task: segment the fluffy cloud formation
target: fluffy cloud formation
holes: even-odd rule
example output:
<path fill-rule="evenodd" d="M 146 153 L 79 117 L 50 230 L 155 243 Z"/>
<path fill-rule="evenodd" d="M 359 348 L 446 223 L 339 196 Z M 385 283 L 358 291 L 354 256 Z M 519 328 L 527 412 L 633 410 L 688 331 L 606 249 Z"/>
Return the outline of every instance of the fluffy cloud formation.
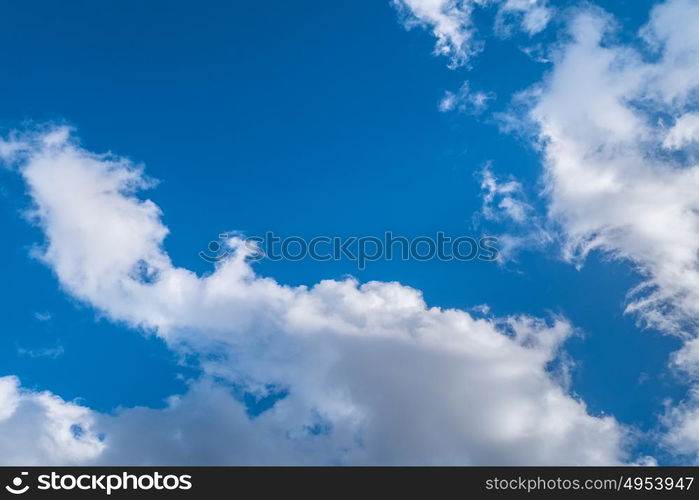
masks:
<path fill-rule="evenodd" d="M 689 456 L 695 464 L 699 463 L 699 388 L 693 387 L 687 399 L 676 406 L 668 406 L 665 415 L 662 416 L 663 423 L 668 430 L 662 438 L 665 445 L 670 449 L 676 453 Z"/>
<path fill-rule="evenodd" d="M 62 455 L 93 463 L 354 463 L 572 464 L 617 463 L 624 460 L 626 432 L 612 417 L 589 415 L 583 403 L 570 395 L 549 370 L 572 327 L 558 318 L 547 323 L 533 318 L 477 319 L 465 312 L 428 307 L 417 290 L 396 283 L 325 280 L 311 287 L 289 287 L 255 274 L 238 239 L 228 241 L 235 253 L 204 278 L 173 264 L 161 245 L 167 233 L 155 203 L 137 197 L 138 191 L 150 185 L 142 171 L 125 159 L 88 152 L 71 140 L 69 130 L 60 128 L 41 133 L 18 135 L 0 143 L 0 152 L 23 176 L 35 205 L 31 215 L 47 236 L 45 247 L 38 252 L 68 293 L 93 306 L 113 320 L 156 333 L 178 352 L 198 355 L 204 373 L 185 395 L 173 397 L 164 410 L 133 408 L 104 416 L 64 402 L 57 406 L 81 412 L 80 435 L 92 446 L 80 457 L 72 440 L 58 440 L 67 448 L 50 456 L 35 455 L 33 462 L 61 460 Z M 241 394 L 253 399 L 274 401 L 272 408 L 252 416 Z M 2 408 L 13 408 L 17 385 Z M 39 425 L 49 428 L 52 420 L 46 411 Z"/>
<path fill-rule="evenodd" d="M 4 465 L 77 464 L 89 462 L 99 456 L 105 448 L 100 436 L 94 430 L 94 415 L 86 408 L 64 401 L 60 398 L 47 392 L 35 392 L 20 389 L 19 380 L 14 377 L 1 377 L 0 382 L 0 448 L 4 451 L 0 456 L 0 463 Z"/>
<path fill-rule="evenodd" d="M 576 17 L 571 26 L 572 41 L 563 47 L 545 84 L 534 92 L 531 116 L 538 128 L 540 143 L 545 156 L 546 184 L 550 202 L 550 217 L 559 223 L 565 234 L 567 257 L 580 260 L 594 248 L 635 262 L 647 280 L 634 294 L 628 310 L 639 314 L 647 324 L 678 335 L 695 335 L 699 309 L 699 270 L 697 259 L 699 247 L 699 199 L 696 195 L 699 181 L 699 166 L 686 158 L 668 154 L 662 145 L 679 145 L 687 135 L 687 111 L 698 105 L 694 93 L 699 83 L 699 36 L 691 20 L 699 13 L 699 2 L 692 0 L 675 0 L 656 8 L 644 33 L 659 51 L 658 58 L 649 60 L 630 46 L 605 44 L 602 39 L 611 28 L 611 20 L 599 12 L 588 12 Z M 668 116 L 677 123 L 669 131 L 661 124 L 660 116 Z"/>
<path fill-rule="evenodd" d="M 579 264 L 590 251 L 597 250 L 633 263 L 646 280 L 630 293 L 627 311 L 635 314 L 645 324 L 687 340 L 684 349 L 674 356 L 674 364 L 690 376 L 697 373 L 697 339 L 699 318 L 699 165 L 692 150 L 699 126 L 696 112 L 699 105 L 699 35 L 695 22 L 699 17 L 699 3 L 695 0 L 671 0 L 653 9 L 649 22 L 641 32 L 641 44 L 609 42 L 615 22 L 602 11 L 589 9 L 577 15 L 570 25 L 569 40 L 557 49 L 553 68 L 542 85 L 523 94 L 532 103 L 529 117 L 534 124 L 545 162 L 545 180 L 550 219 L 560 227 L 565 243 L 565 257 Z M 674 438 L 667 438 L 681 453 L 699 449 L 696 438 L 687 437 L 697 430 L 697 398 L 693 398 L 671 411 L 666 421 L 673 423 Z"/>
<path fill-rule="evenodd" d="M 667 133 L 662 144 L 664 148 L 674 150 L 680 149 L 691 144 L 699 141 L 699 113 L 690 113 L 680 116 L 672 127 Z"/>
<path fill-rule="evenodd" d="M 481 51 L 483 43 L 477 36 L 477 31 L 472 19 L 474 8 L 497 5 L 496 24 L 496 32 L 505 35 L 511 31 L 513 19 L 529 35 L 537 33 L 545 28 L 551 17 L 551 10 L 546 4 L 546 0 L 393 0 L 393 4 L 403 14 L 406 27 L 418 25 L 429 28 L 437 40 L 435 53 L 449 57 L 452 67 L 466 65 L 471 58 Z"/>

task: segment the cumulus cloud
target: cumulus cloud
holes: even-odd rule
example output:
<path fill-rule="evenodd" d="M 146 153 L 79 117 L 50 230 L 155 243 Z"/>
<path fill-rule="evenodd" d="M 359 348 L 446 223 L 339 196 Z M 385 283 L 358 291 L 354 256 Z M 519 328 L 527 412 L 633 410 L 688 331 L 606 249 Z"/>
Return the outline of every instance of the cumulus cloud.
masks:
<path fill-rule="evenodd" d="M 662 144 L 664 148 L 675 150 L 680 149 L 688 145 L 699 141 L 699 113 L 692 113 L 690 112 L 678 117 L 674 124 L 665 137 Z"/>
<path fill-rule="evenodd" d="M 402 13 L 406 27 L 419 25 L 430 29 L 436 40 L 435 54 L 449 57 L 452 68 L 468 64 L 469 60 L 482 50 L 483 42 L 477 35 L 477 30 L 472 18 L 474 9 L 497 5 L 496 30 L 500 33 L 510 33 L 513 19 L 526 33 L 534 34 L 544 29 L 550 19 L 552 10 L 546 5 L 546 0 L 393 0 L 393 4 Z"/>
<path fill-rule="evenodd" d="M 668 430 L 662 437 L 663 443 L 674 453 L 688 456 L 695 464 L 699 462 L 699 389 L 695 385 L 690 392 L 686 400 L 675 406 L 668 404 L 666 411 L 662 418 L 663 423 Z"/>
<path fill-rule="evenodd" d="M 33 457 L 36 462 L 72 457 L 91 463 L 365 463 L 564 464 L 617 463 L 625 459 L 626 430 L 611 417 L 589 415 L 584 403 L 569 394 L 548 370 L 573 329 L 563 318 L 546 321 L 524 316 L 501 319 L 475 318 L 465 311 L 427 307 L 419 291 L 394 282 L 323 281 L 312 286 L 289 287 L 256 275 L 238 238 L 228 240 L 234 254 L 204 278 L 174 264 L 161 246 L 168 231 L 154 202 L 139 197 L 139 190 L 152 185 L 141 169 L 123 158 L 91 153 L 78 145 L 65 127 L 40 133 L 16 134 L 2 144 L 6 159 L 24 178 L 34 205 L 31 215 L 45 233 L 46 243 L 37 254 L 55 273 L 63 289 L 115 321 L 157 334 L 176 352 L 199 355 L 203 373 L 186 394 L 171 398 L 164 410 L 133 408 L 105 416 L 68 403 L 55 404 L 84 416 L 79 426 L 92 454 L 78 455 L 73 442 L 64 435 L 66 450 Z M 251 416 L 240 393 L 255 399 L 273 398 L 272 408 Z M 16 383 L 4 407 L 13 408 Z M 40 424 L 50 428 L 51 418 L 46 411 Z M 23 398 L 33 402 L 38 398 L 29 393 Z"/>
<path fill-rule="evenodd" d="M 0 462 L 4 465 L 77 464 L 89 462 L 99 456 L 105 448 L 100 435 L 94 431 L 95 416 L 90 410 L 75 404 L 64 401 L 60 398 L 47 392 L 38 392 L 22 389 L 16 376 L 0 377 L 0 446 L 3 451 L 0 455 Z"/>
<path fill-rule="evenodd" d="M 645 278 L 642 284 L 630 292 L 627 310 L 646 324 L 689 341 L 673 361 L 687 373 L 695 371 L 699 312 L 699 165 L 691 154 L 681 154 L 696 139 L 699 75 L 699 30 L 695 29 L 699 13 L 697 0 L 671 0 L 654 8 L 638 39 L 628 43 L 614 42 L 615 21 L 601 10 L 589 8 L 576 15 L 569 25 L 569 39 L 554 51 L 553 69 L 541 85 L 523 94 L 530 102 L 529 118 L 535 127 L 545 164 L 545 183 L 550 219 L 560 227 L 565 243 L 565 257 L 580 264 L 589 252 L 596 250 L 632 263 Z M 687 424 L 696 417 L 696 397 L 676 409 L 668 421 L 681 422 L 680 413 L 687 419 L 676 431 L 686 438 L 687 433 L 696 431 L 697 424 Z M 681 451 L 698 441 L 685 439 Z"/>

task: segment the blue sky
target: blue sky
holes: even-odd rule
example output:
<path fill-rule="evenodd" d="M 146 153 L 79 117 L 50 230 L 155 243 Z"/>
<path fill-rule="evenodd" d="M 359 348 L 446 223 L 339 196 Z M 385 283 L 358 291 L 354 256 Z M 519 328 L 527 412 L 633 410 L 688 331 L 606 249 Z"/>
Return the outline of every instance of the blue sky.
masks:
<path fill-rule="evenodd" d="M 169 232 L 162 247 L 175 264 L 205 278 L 215 269 L 196 255 L 218 234 L 232 229 L 254 236 L 270 230 L 285 237 L 380 235 L 387 231 L 411 237 L 436 234 L 503 234 L 529 230 L 504 218 L 473 224 L 483 207 L 481 173 L 486 164 L 499 179 L 516 179 L 534 217 L 546 219 L 552 198 L 542 171 L 543 153 L 524 133 L 503 131 L 502 114 L 513 110 L 512 95 L 539 82 L 556 67 L 525 54 L 524 47 L 562 47 L 567 24 L 577 11 L 594 7 L 574 2 L 551 2 L 557 13 L 544 30 L 533 34 L 514 28 L 510 36 L 497 36 L 492 27 L 499 2 L 473 13 L 476 37 L 485 41 L 484 49 L 465 65 L 450 69 L 448 57 L 435 55 L 429 19 L 408 31 L 391 2 L 348 2 L 69 2 L 22 2 L 7 6 L 0 21 L 0 57 L 4 62 L 0 90 L 0 116 L 3 129 L 31 131 L 47 123 L 72 126 L 83 150 L 128 157 L 158 183 L 137 196 L 157 203 Z M 641 434 L 628 449 L 628 461 L 648 454 L 661 463 L 683 462 L 656 438 L 668 400 L 681 401 L 692 385 L 667 364 L 686 338 L 654 325 L 642 329 L 640 315 L 624 312 L 630 291 L 652 266 L 628 249 L 607 244 L 591 252 L 579 267 L 561 257 L 566 236 L 557 235 L 553 244 L 523 248 L 505 262 L 378 261 L 359 271 L 354 262 L 260 262 L 254 271 L 291 286 L 312 285 L 324 279 L 342 280 L 348 273 L 361 281 L 397 282 L 421 291 L 428 306 L 468 310 L 486 303 L 495 319 L 515 315 L 567 319 L 575 330 L 547 369 L 570 363 L 570 383 L 565 392 L 583 403 L 591 417 L 610 416 Z M 18 376 L 26 390 L 50 392 L 102 415 L 133 407 L 166 408 L 168 396 L 187 393 L 191 383 L 210 375 L 201 363 L 207 355 L 174 347 L 157 326 L 136 327 L 129 315 L 121 317 L 63 279 L 54 264 L 31 256 L 46 247 L 46 224 L 27 220 L 26 211 L 38 201 L 14 167 L 0 171 L 0 215 L 7 237 L 1 249 L 3 330 L 0 353 L 1 376 Z M 617 20 L 611 44 L 638 47 L 637 30 L 647 22 L 652 1 L 595 2 Z M 440 112 L 439 104 L 446 91 L 456 92 L 466 79 L 472 87 L 496 95 L 484 112 Z M 501 461 L 485 453 L 482 461 Z M 226 383 L 245 384 L 234 377 Z"/>

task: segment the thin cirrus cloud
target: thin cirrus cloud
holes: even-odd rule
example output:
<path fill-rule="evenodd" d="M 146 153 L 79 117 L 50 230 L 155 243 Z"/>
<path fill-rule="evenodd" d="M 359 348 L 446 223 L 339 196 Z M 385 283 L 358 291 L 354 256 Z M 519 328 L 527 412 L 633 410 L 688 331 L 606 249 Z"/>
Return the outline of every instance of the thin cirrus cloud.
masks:
<path fill-rule="evenodd" d="M 515 260 L 521 251 L 544 248 L 554 242 L 554 232 L 547 227 L 548 222 L 526 198 L 522 184 L 512 176 L 508 179 L 503 181 L 494 174 L 491 165 L 487 164 L 481 171 L 481 194 L 482 202 L 481 211 L 474 215 L 477 222 L 480 218 L 488 222 L 504 223 L 507 230 L 497 236 L 499 245 L 498 262 L 503 263 Z"/>
<path fill-rule="evenodd" d="M 456 92 L 446 91 L 440 102 L 438 107 L 441 112 L 447 112 L 455 110 L 464 113 L 472 114 L 476 115 L 482 113 L 488 106 L 489 102 L 493 100 L 495 96 L 493 92 L 476 91 L 472 90 L 470 83 L 466 80 Z"/>
<path fill-rule="evenodd" d="M 393 4 L 403 16 L 405 27 L 422 26 L 429 28 L 436 39 L 435 53 L 449 58 L 451 67 L 468 65 L 471 59 L 483 49 L 483 42 L 473 21 L 473 11 L 478 8 L 496 7 L 495 30 L 499 35 L 508 35 L 517 27 L 530 35 L 535 34 L 543 30 L 551 19 L 552 11 L 545 0 L 393 0 Z"/>
<path fill-rule="evenodd" d="M 187 393 L 170 398 L 165 409 L 131 408 L 104 415 L 51 395 L 22 389 L 14 378 L 2 379 L 0 429 L 9 450 L 21 450 L 22 455 L 4 454 L 6 463 L 80 462 L 85 463 L 313 463 L 612 464 L 627 460 L 629 431 L 610 416 L 593 416 L 550 370 L 573 329 L 563 318 L 544 320 L 523 316 L 500 319 L 477 318 L 462 310 L 427 307 L 419 291 L 394 282 L 323 281 L 312 286 L 289 287 L 255 274 L 238 239 L 228 241 L 235 253 L 204 278 L 173 264 L 161 245 L 169 230 L 161 222 L 161 208 L 138 194 L 152 184 L 141 170 L 123 158 L 92 153 L 79 146 L 66 127 L 12 135 L 0 148 L 25 181 L 34 204 L 32 216 L 47 238 L 40 257 L 55 273 L 63 289 L 115 321 L 159 335 L 174 352 L 198 356 L 203 374 L 191 382 Z M 238 396 L 242 390 L 254 398 L 276 398 L 272 408 L 253 416 Z M 28 440 L 24 420 L 50 437 L 44 440 Z"/>

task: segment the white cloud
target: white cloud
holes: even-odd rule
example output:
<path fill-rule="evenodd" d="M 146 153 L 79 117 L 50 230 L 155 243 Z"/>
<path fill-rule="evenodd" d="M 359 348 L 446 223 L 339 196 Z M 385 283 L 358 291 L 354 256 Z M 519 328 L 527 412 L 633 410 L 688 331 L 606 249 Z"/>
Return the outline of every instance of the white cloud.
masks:
<path fill-rule="evenodd" d="M 472 0 L 393 0 L 393 3 L 404 16 L 405 23 L 407 27 L 418 25 L 430 28 L 437 41 L 435 49 L 435 54 L 447 56 L 451 61 L 451 66 L 459 66 L 467 63 L 469 59 L 481 50 L 482 42 L 475 40 L 474 37 L 476 30 L 472 20 L 472 11 L 479 2 Z"/>
<path fill-rule="evenodd" d="M 439 110 L 442 112 L 457 110 L 464 113 L 478 114 L 483 112 L 487 107 L 490 101 L 496 97 L 493 92 L 471 91 L 470 83 L 466 80 L 462 85 L 457 92 L 446 91 L 444 96 L 439 104 Z"/>
<path fill-rule="evenodd" d="M 64 401 L 58 397 L 47 392 L 36 392 L 21 389 L 17 377 L 1 377 L 0 382 L 0 450 L 0 463 L 4 465 L 73 464 L 89 462 L 99 456 L 104 450 L 104 445 L 93 429 L 95 416 L 86 408 Z"/>
<path fill-rule="evenodd" d="M 40 257 L 53 269 L 63 289 L 113 320 L 157 333 L 176 351 L 199 354 L 204 374 L 184 396 L 173 398 L 165 410 L 128 409 L 111 416 L 88 413 L 106 437 L 97 455 L 85 461 L 118 463 L 145 462 L 471 463 L 533 463 L 568 464 L 617 463 L 625 459 L 626 431 L 611 417 L 589 415 L 583 402 L 571 396 L 548 370 L 572 329 L 565 321 L 556 318 L 548 324 L 532 318 L 477 319 L 464 311 L 428 307 L 417 290 L 392 282 L 323 281 L 311 287 L 290 287 L 256 275 L 245 259 L 245 249 L 235 237 L 228 242 L 236 253 L 204 278 L 173 264 L 161 245 L 168 231 L 162 224 L 158 206 L 136 196 L 139 188 L 149 185 L 141 170 L 122 158 L 90 153 L 71 141 L 65 128 L 44 134 L 17 135 L 8 160 L 17 164 L 36 206 L 32 215 L 47 237 Z M 226 387 L 232 385 L 263 397 L 273 386 L 288 393 L 274 408 L 251 420 Z M 34 461 L 49 460 L 39 453 Z"/>
<path fill-rule="evenodd" d="M 506 0 L 500 5 L 496 19 L 496 31 L 505 35 L 509 34 L 512 29 L 512 25 L 507 23 L 512 17 L 519 22 L 522 30 L 531 35 L 541 32 L 548 24 L 553 14 L 553 10 L 548 6 L 546 1 L 534 0 Z"/>
<path fill-rule="evenodd" d="M 46 311 L 47 312 L 36 312 L 34 313 L 34 317 L 37 321 L 42 322 L 47 322 L 51 320 L 52 316 L 50 312 Z"/>
<path fill-rule="evenodd" d="M 504 182 L 500 182 L 492 172 L 488 165 L 481 171 L 482 179 L 481 184 L 483 203 L 481 211 L 486 218 L 493 220 L 498 220 L 503 217 L 507 217 L 518 223 L 522 223 L 526 221 L 534 211 L 532 206 L 524 200 L 522 185 L 517 181 L 513 179 Z"/>
<path fill-rule="evenodd" d="M 668 405 L 662 419 L 665 426 L 668 430 L 662 437 L 663 443 L 674 453 L 688 456 L 695 464 L 699 462 L 699 388 L 695 387 L 691 390 L 687 399 L 675 406 Z"/>
<path fill-rule="evenodd" d="M 514 259 L 522 249 L 541 248 L 553 241 L 553 236 L 547 228 L 545 218 L 527 201 L 522 184 L 512 177 L 505 181 L 501 181 L 494 175 L 489 164 L 482 169 L 481 174 L 482 207 L 476 217 L 482 216 L 486 221 L 507 223 L 507 231 L 498 235 L 498 262 L 503 263 Z"/>
<path fill-rule="evenodd" d="M 21 347 L 17 349 L 18 354 L 31 357 L 29 358 L 49 358 L 54 359 L 64 354 L 65 350 L 62 345 L 59 344 L 54 347 L 47 347 L 36 349 L 29 349 Z"/>
<path fill-rule="evenodd" d="M 691 112 L 683 115 L 678 118 L 663 140 L 663 146 L 668 149 L 678 150 L 694 142 L 699 142 L 699 113 L 692 113 Z"/>
<path fill-rule="evenodd" d="M 549 201 L 549 216 L 561 229 L 565 242 L 566 258 L 580 264 L 589 251 L 598 250 L 633 263 L 646 280 L 631 292 L 627 311 L 635 314 L 646 324 L 688 340 L 697 338 L 699 319 L 699 167 L 692 155 L 670 154 L 667 149 L 680 150 L 695 140 L 699 77 L 699 30 L 695 27 L 699 14 L 699 2 L 692 0 L 671 0 L 654 8 L 649 23 L 641 32 L 646 47 L 610 41 L 614 30 L 614 21 L 600 10 L 588 9 L 575 17 L 570 26 L 570 39 L 557 49 L 553 69 L 541 86 L 525 93 L 531 104 L 530 118 L 534 123 L 545 162 L 545 188 Z M 693 400 L 675 410 L 688 418 L 679 430 L 685 443 L 680 452 L 691 445 L 686 433 L 696 432 L 697 424 L 686 424 L 697 415 Z M 696 370 L 695 340 L 691 340 L 674 359 L 687 373 Z M 674 124 L 669 131 L 664 125 L 668 116 Z M 681 422 L 676 412 L 671 421 Z"/>
<path fill-rule="evenodd" d="M 514 18 L 526 33 L 532 35 L 543 30 L 551 18 L 552 12 L 543 0 L 392 0 L 397 9 L 402 13 L 407 27 L 418 25 L 431 29 L 432 33 L 437 40 L 435 54 L 447 56 L 454 67 L 468 64 L 469 60 L 482 50 L 483 42 L 477 36 L 477 29 L 472 18 L 474 9 L 497 4 L 496 29 L 501 33 L 509 32 L 511 25 L 507 23 Z"/>
<path fill-rule="evenodd" d="M 692 164 L 683 164 L 662 153 L 666 132 L 658 123 L 657 113 L 684 114 L 683 107 L 692 105 L 687 99 L 692 89 L 675 85 L 676 64 L 682 63 L 682 77 L 687 83 L 686 57 L 670 56 L 667 51 L 682 52 L 682 42 L 686 54 L 699 54 L 699 40 L 682 35 L 682 22 L 664 39 L 659 40 L 666 48 L 658 62 L 646 62 L 632 47 L 603 45 L 602 38 L 610 28 L 609 19 L 598 13 L 586 13 L 577 17 L 571 26 L 572 42 L 565 46 L 540 92 L 535 93 L 531 117 L 538 127 L 546 164 L 546 187 L 550 200 L 550 216 L 560 224 L 566 236 L 568 258 L 581 259 L 592 249 L 600 249 L 636 263 L 647 280 L 629 305 L 629 311 L 638 312 L 650 325 L 679 334 L 693 334 L 692 322 L 699 317 L 697 254 L 699 247 L 697 184 L 699 180 L 699 166 Z M 690 17 L 699 13 L 699 3 L 679 0 L 657 8 L 647 32 L 662 33 L 664 27 L 654 24 L 659 19 L 667 19 L 669 10 Z M 694 69 L 699 76 L 699 64 Z"/>

